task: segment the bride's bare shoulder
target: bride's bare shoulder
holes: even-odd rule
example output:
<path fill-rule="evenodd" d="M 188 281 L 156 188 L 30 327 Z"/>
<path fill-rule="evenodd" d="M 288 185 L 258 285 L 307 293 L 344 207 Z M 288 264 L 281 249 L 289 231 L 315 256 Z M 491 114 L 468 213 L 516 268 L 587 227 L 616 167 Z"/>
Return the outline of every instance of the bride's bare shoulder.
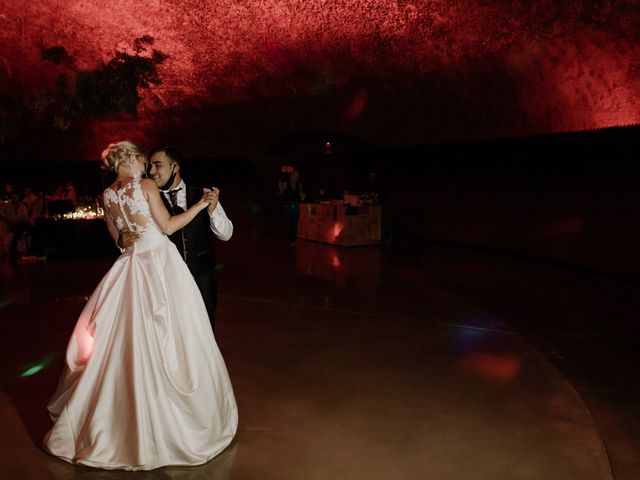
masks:
<path fill-rule="evenodd" d="M 150 179 L 141 179 L 140 181 L 140 185 L 142 189 L 145 193 L 150 193 L 156 191 L 158 191 L 158 188 L 154 180 Z"/>
<path fill-rule="evenodd" d="M 118 184 L 116 180 L 115 182 L 108 186 L 104 191 L 104 192 L 113 191 L 117 191 L 119 185 Z"/>

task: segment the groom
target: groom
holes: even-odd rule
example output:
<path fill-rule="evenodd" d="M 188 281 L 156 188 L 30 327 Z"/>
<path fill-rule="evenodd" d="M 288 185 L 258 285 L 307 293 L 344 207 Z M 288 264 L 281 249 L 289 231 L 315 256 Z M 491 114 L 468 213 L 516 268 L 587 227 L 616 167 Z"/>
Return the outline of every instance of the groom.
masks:
<path fill-rule="evenodd" d="M 224 241 L 229 240 L 233 233 L 233 225 L 226 215 L 219 201 L 219 189 L 214 187 L 209 195 L 210 201 L 208 208 L 200 212 L 195 219 L 186 226 L 169 237 L 176 246 L 194 278 L 202 295 L 212 327 L 215 331 L 215 311 L 217 303 L 218 289 L 215 273 L 214 238 Z M 153 179 L 160 189 L 163 202 L 168 211 L 173 215 L 183 212 L 203 196 L 203 188 L 187 184 L 181 176 L 183 157 L 177 149 L 171 146 L 161 146 L 153 149 L 149 154 L 150 165 L 148 176 Z M 124 248 L 134 243 L 136 236 L 132 235 L 125 238 L 123 234 L 117 243 Z"/>

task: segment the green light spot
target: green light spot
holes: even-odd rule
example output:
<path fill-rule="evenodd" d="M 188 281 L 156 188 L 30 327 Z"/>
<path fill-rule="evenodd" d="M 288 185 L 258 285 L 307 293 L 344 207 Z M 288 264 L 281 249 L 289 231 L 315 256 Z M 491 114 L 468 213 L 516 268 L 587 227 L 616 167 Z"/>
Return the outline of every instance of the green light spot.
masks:
<path fill-rule="evenodd" d="M 45 366 L 44 364 L 39 364 L 25 370 L 20 376 L 22 378 L 31 376 L 37 373 L 42 370 Z"/>
<path fill-rule="evenodd" d="M 24 370 L 19 376 L 23 378 L 29 377 L 41 371 L 49 365 L 55 356 L 55 352 L 47 355 L 39 361 L 31 363 L 26 365 Z"/>

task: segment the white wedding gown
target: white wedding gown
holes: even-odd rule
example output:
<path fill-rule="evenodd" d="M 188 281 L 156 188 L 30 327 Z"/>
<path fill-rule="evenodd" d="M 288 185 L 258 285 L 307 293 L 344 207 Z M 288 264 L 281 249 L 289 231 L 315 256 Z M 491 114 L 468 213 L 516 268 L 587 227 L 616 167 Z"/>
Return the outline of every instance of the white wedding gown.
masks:
<path fill-rule="evenodd" d="M 175 247 L 153 219 L 137 178 L 117 191 L 109 188 L 104 193 L 105 215 L 110 215 L 119 231 L 125 226 L 141 234 L 134 247 L 120 256 L 96 288 L 78 319 L 67 348 L 65 368 L 56 391 L 47 408 L 55 423 L 44 439 L 45 450 L 66 461 L 107 469 L 149 470 L 168 465 L 196 465 L 206 463 L 229 445 L 237 431 L 238 415 L 235 399 L 224 361 L 216 344 L 200 292 L 187 267 Z"/>

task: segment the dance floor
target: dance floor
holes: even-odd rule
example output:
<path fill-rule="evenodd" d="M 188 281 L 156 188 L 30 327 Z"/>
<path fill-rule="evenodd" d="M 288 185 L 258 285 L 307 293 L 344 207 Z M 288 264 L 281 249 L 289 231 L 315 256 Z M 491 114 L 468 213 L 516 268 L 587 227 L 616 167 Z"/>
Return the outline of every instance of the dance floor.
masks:
<path fill-rule="evenodd" d="M 13 479 L 293 479 L 581 480 L 630 479 L 638 467 L 638 423 L 637 386 L 621 389 L 638 367 L 623 348 L 608 357 L 599 322 L 609 313 L 612 321 L 637 309 L 637 287 L 523 262 L 434 246 L 418 255 L 373 248 L 343 249 L 301 241 L 293 251 L 277 239 L 238 238 L 219 246 L 220 299 L 216 337 L 226 361 L 241 412 L 238 436 L 226 451 L 204 466 L 135 473 L 98 470 L 70 465 L 44 454 L 39 443 L 51 424 L 44 409 L 60 373 L 67 339 L 85 300 L 110 265 L 102 260 L 22 263 L 2 258 L 0 401 L 0 478 Z M 623 347 L 630 334 L 620 327 L 617 340 Z"/>

